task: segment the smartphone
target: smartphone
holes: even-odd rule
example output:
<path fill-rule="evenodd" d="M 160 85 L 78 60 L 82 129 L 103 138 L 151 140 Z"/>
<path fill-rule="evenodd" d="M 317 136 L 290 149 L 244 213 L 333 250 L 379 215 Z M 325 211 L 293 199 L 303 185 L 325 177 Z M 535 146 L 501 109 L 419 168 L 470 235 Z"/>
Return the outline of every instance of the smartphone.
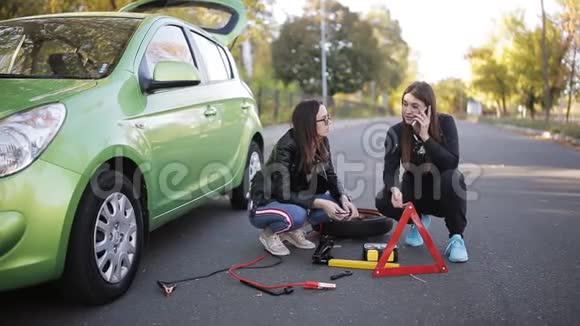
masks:
<path fill-rule="evenodd" d="M 428 112 L 431 108 L 430 104 L 424 111 L 425 112 L 423 112 L 426 116 Z M 415 125 L 417 122 L 418 121 L 413 121 L 412 123 L 412 127 L 415 127 Z"/>

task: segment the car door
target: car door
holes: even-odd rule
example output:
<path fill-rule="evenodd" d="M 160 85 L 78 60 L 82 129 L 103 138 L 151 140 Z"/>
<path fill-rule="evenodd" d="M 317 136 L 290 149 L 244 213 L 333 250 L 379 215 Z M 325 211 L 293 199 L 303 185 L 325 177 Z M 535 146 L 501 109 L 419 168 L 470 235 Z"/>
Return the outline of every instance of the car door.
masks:
<path fill-rule="evenodd" d="M 241 142 L 244 124 L 247 118 L 247 112 L 255 105 L 235 73 L 235 67 L 222 46 L 226 46 L 235 40 L 247 24 L 246 10 L 241 0 L 141 0 L 127 5 L 120 11 L 159 14 L 175 17 L 201 28 L 219 42 L 219 45 L 199 31 L 190 31 L 190 41 L 196 45 L 194 50 L 200 56 L 199 69 L 206 73 L 207 81 L 198 87 L 210 102 L 206 108 L 207 112 L 212 115 L 212 119 L 206 122 L 205 145 L 196 149 L 198 155 L 209 161 L 200 172 L 199 182 L 204 194 L 211 194 L 230 183 L 243 166 L 247 150 L 247 143 L 242 150 Z"/>
<path fill-rule="evenodd" d="M 241 155 L 240 146 L 246 118 L 241 103 L 243 99 L 240 96 L 240 81 L 234 78 L 233 72 L 229 60 L 225 61 L 225 53 L 223 48 L 212 40 L 198 32 L 190 29 L 190 34 L 193 40 L 198 56 L 207 76 L 207 81 L 203 86 L 206 94 L 211 99 L 207 104 L 209 110 L 213 110 L 216 115 L 215 119 L 211 122 L 208 131 L 208 140 L 210 152 L 206 153 L 212 160 L 202 175 L 207 176 L 214 174 L 212 180 L 206 179 L 209 190 L 219 189 L 233 180 L 235 169 L 235 164 Z"/>
<path fill-rule="evenodd" d="M 153 93 L 143 92 L 144 113 L 135 120 L 150 145 L 150 171 L 155 179 L 150 189 L 153 217 L 189 203 L 201 197 L 203 190 L 200 175 L 210 159 L 207 153 L 207 148 L 214 145 L 209 143 L 211 129 L 215 127 L 214 123 L 215 115 L 208 111 L 207 101 L 209 100 L 205 89 L 201 86 L 172 88 L 155 91 Z M 180 25 L 165 25 L 158 28 L 148 45 L 141 60 L 139 71 L 139 81 L 152 80 L 155 64 L 161 61 L 180 61 L 194 65 L 199 60 L 195 60 L 184 30 Z"/>

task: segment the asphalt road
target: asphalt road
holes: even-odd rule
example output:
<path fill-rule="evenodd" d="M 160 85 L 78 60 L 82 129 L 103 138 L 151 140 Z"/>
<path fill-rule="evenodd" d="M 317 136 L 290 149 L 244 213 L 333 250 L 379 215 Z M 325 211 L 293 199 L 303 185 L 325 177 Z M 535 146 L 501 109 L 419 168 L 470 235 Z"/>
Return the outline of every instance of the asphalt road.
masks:
<path fill-rule="evenodd" d="M 528 138 L 486 125 L 458 122 L 461 144 L 461 167 L 469 182 L 468 225 L 465 235 L 470 261 L 464 264 L 450 264 L 448 274 L 419 275 L 420 280 L 406 276 L 373 279 L 370 271 L 354 270 L 353 276 L 337 280 L 337 289 L 330 291 L 297 290 L 290 296 L 273 297 L 244 286 L 225 273 L 179 286 L 170 297 L 164 297 L 155 284 L 156 279 L 173 279 L 204 274 L 255 258 L 263 253 L 257 238 L 259 231 L 251 226 L 244 212 L 232 212 L 226 199 L 216 200 L 153 232 L 137 278 L 128 294 L 112 304 L 98 307 L 84 307 L 65 301 L 55 294 L 53 286 L 48 285 L 0 294 L 0 325 L 356 325 L 390 324 L 399 325 L 580 325 L 580 152 L 554 143 Z M 387 120 L 337 122 L 331 136 L 333 155 L 346 186 L 356 197 L 355 203 L 360 207 L 373 207 L 373 196 L 380 186 L 382 147 Z M 310 264 L 312 251 L 292 249 L 292 255 L 284 259 L 284 263 L 271 269 L 243 271 L 243 275 L 267 283 L 276 283 L 309 280 L 329 281 L 329 276 L 342 270 Z M 400 243 L 400 259 L 403 264 L 429 264 L 430 258 L 425 248 L 408 248 Z M 362 240 L 342 240 L 333 251 L 334 257 L 360 259 Z M 447 233 L 442 219 L 433 222 L 430 231 L 440 251 L 446 247 Z M 269 128 L 270 145 L 285 128 Z M 386 241 L 385 236 L 371 241 Z"/>

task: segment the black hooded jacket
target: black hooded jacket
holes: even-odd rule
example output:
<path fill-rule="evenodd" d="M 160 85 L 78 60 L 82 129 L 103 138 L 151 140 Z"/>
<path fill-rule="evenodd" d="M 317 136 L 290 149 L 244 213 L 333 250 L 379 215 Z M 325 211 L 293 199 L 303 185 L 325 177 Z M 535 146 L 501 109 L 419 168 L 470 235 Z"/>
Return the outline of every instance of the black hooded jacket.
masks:
<path fill-rule="evenodd" d="M 440 129 L 441 143 L 437 143 L 433 138 L 429 138 L 426 143 L 415 137 L 412 140 L 411 163 L 417 166 L 430 161 L 441 172 L 457 169 L 459 161 L 459 149 L 458 132 L 453 117 L 449 115 L 440 113 L 438 116 Z M 400 187 L 400 182 L 398 176 L 402 152 L 400 143 L 404 126 L 404 122 L 400 122 L 389 128 L 385 142 L 385 150 L 383 179 L 386 191 L 394 186 Z"/>

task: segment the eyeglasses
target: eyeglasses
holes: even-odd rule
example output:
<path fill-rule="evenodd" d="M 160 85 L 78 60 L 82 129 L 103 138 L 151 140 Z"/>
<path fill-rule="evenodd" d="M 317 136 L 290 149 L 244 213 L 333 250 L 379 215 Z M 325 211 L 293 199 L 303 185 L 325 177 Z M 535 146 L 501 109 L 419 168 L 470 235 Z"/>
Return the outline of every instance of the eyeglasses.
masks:
<path fill-rule="evenodd" d="M 324 122 L 324 124 L 328 126 L 330 121 L 333 119 L 331 118 L 330 114 L 329 114 L 322 119 L 316 120 L 316 122 Z"/>

